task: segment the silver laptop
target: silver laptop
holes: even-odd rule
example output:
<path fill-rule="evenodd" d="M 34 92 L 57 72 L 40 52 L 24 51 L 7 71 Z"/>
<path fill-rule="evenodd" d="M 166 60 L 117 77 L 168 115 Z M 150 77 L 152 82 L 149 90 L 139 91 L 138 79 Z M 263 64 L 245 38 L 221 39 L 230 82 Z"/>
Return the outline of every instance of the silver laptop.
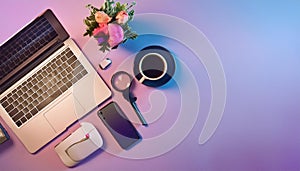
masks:
<path fill-rule="evenodd" d="M 64 131 L 70 125 L 103 102 L 111 96 L 111 91 L 99 76 L 55 16 L 51 10 L 47 10 L 28 24 L 0 46 L 0 115 L 21 141 L 30 153 L 34 153 Z"/>

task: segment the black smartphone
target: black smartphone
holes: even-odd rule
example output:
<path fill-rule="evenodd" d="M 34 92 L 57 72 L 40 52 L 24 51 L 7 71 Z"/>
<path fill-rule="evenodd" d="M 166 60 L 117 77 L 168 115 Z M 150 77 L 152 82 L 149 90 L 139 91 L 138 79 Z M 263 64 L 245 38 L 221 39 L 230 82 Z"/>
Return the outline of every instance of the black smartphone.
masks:
<path fill-rule="evenodd" d="M 129 120 L 116 102 L 112 102 L 107 105 L 98 111 L 98 115 L 105 125 L 109 130 L 117 142 L 123 149 L 127 150 L 129 149 L 139 142 L 142 138 L 141 136 L 130 121 Z"/>

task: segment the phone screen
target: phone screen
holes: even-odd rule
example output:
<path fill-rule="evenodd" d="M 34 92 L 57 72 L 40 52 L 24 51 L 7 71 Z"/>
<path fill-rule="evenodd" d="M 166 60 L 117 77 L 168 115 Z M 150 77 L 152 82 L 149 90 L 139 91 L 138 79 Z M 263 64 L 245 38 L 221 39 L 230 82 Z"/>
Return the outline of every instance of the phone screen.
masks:
<path fill-rule="evenodd" d="M 140 135 L 133 125 L 126 116 L 117 103 L 113 102 L 112 102 L 107 105 L 98 111 L 98 115 L 105 125 L 109 130 L 120 146 L 124 149 L 128 149 L 130 148 L 140 140 L 141 140 L 141 136 Z"/>

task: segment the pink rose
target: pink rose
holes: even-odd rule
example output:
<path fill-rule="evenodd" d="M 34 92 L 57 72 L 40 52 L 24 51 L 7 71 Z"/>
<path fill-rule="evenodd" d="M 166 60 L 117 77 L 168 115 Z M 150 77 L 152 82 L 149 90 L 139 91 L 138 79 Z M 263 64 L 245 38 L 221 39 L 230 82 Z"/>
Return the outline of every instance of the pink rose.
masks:
<path fill-rule="evenodd" d="M 93 36 L 98 36 L 107 35 L 108 33 L 108 26 L 105 24 L 99 24 L 99 27 L 95 28 L 93 31 Z"/>
<path fill-rule="evenodd" d="M 108 26 L 105 24 L 99 24 L 99 28 L 98 26 L 97 28 L 93 30 L 93 35 L 97 40 L 99 44 L 104 43 L 102 42 L 107 41 L 108 37 Z"/>
<path fill-rule="evenodd" d="M 128 21 L 129 17 L 127 13 L 124 11 L 120 11 L 117 15 L 116 17 L 118 25 L 119 24 L 124 24 Z"/>
<path fill-rule="evenodd" d="M 110 47 L 114 47 L 121 43 L 122 42 L 124 38 L 124 34 L 123 30 L 121 26 L 117 24 L 108 24 L 108 28 L 109 36 L 108 42 L 110 46 Z"/>
<path fill-rule="evenodd" d="M 103 24 L 106 24 L 111 21 L 111 17 L 110 17 L 105 13 L 103 11 L 99 11 L 95 13 L 95 19 L 97 23 L 101 24 L 105 23 Z"/>

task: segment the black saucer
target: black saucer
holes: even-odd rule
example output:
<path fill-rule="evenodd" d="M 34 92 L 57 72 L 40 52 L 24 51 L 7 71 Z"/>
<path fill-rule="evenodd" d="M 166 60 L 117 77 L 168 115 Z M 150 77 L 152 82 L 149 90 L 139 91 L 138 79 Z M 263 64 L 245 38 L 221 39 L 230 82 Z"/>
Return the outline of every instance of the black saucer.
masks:
<path fill-rule="evenodd" d="M 175 62 L 174 58 L 170 52 L 170 51 L 165 48 L 161 46 L 152 45 L 154 46 L 149 46 L 142 49 L 136 56 L 134 62 L 134 69 L 133 69 L 136 79 L 139 80 L 142 78 L 142 75 L 139 70 L 139 64 L 141 60 L 146 54 L 153 53 L 157 53 L 161 55 L 166 60 L 167 66 L 167 70 L 165 75 L 161 78 L 157 80 L 151 80 L 145 79 L 142 83 L 147 86 L 154 87 L 158 87 L 163 85 L 167 83 L 173 76 L 174 75 L 176 66 L 175 67 Z"/>

